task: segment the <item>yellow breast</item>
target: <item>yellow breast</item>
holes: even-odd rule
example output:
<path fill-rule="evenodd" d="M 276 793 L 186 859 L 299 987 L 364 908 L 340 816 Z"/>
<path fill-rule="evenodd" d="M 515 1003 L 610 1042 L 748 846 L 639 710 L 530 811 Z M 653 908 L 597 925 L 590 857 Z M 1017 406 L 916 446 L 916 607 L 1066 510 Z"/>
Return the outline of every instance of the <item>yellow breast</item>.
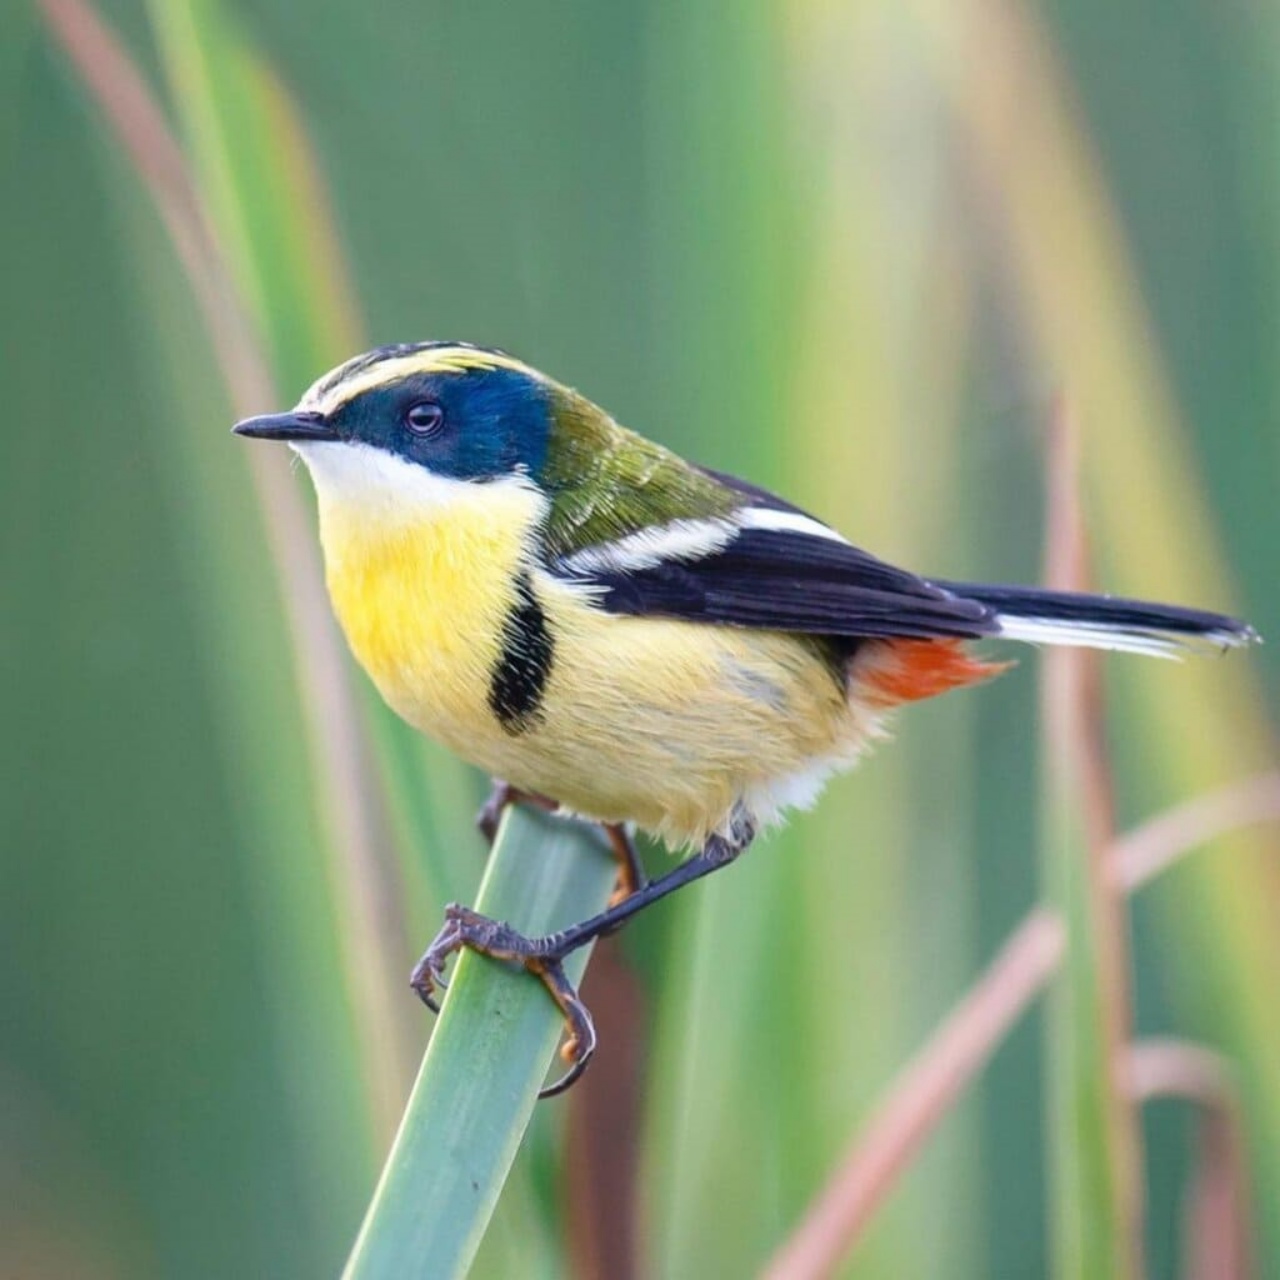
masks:
<path fill-rule="evenodd" d="M 487 705 L 493 672 L 501 655 L 503 625 L 516 599 L 516 569 L 525 557 L 527 534 L 540 515 L 543 498 L 526 485 L 513 483 L 481 486 L 461 484 L 438 495 L 437 502 L 395 503 L 375 510 L 319 486 L 321 532 L 330 595 L 353 652 L 389 704 L 406 719 L 475 762 L 487 763 L 486 744 L 506 737 Z"/>

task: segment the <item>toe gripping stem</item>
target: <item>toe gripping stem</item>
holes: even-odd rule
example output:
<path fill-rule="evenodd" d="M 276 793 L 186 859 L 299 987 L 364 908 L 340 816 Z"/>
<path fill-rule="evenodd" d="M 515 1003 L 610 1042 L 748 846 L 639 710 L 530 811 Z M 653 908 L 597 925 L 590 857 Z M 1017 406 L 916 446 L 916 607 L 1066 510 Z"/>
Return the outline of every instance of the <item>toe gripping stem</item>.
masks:
<path fill-rule="evenodd" d="M 545 796 L 518 788 L 501 779 L 494 778 L 490 793 L 476 815 L 475 823 L 486 842 L 492 847 L 504 810 L 513 804 L 523 804 L 550 813 L 556 812 L 559 807 L 557 802 Z"/>
<path fill-rule="evenodd" d="M 572 949 L 556 952 L 561 934 L 532 940 L 506 925 L 455 903 L 446 907 L 444 924 L 411 974 L 410 984 L 429 1009 L 440 1012 L 435 990 L 448 988 L 443 973 L 450 956 L 465 947 L 499 960 L 519 964 L 540 981 L 564 1017 L 566 1034 L 559 1052 L 569 1067 L 559 1079 L 539 1092 L 539 1098 L 548 1098 L 564 1092 L 581 1077 L 597 1048 L 597 1036 L 591 1014 L 564 972 L 563 959 Z"/>
<path fill-rule="evenodd" d="M 618 927 L 647 906 L 679 888 L 732 862 L 751 840 L 751 828 L 745 828 L 731 840 L 717 835 L 710 837 L 702 850 L 659 879 L 647 882 L 600 914 L 553 934 L 530 939 L 510 926 L 455 903 L 446 908 L 444 925 L 411 974 L 411 985 L 426 1005 L 437 1013 L 436 989 L 447 989 L 443 974 L 450 955 L 464 948 L 519 965 L 539 979 L 564 1016 L 566 1035 L 560 1052 L 569 1066 L 564 1076 L 540 1092 L 541 1097 L 553 1096 L 566 1090 L 581 1076 L 596 1049 L 597 1037 L 591 1015 L 563 970 L 564 959 L 574 951 Z"/>

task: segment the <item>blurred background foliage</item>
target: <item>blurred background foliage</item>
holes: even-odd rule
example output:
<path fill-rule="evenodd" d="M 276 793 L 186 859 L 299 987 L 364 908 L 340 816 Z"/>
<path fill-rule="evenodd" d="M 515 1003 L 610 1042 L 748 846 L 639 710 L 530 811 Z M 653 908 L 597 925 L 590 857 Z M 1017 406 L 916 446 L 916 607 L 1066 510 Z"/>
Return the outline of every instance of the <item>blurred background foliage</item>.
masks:
<path fill-rule="evenodd" d="M 1069 395 L 1083 426 L 1085 498 L 1100 578 L 1107 588 L 1237 610 L 1279 637 L 1280 441 L 1280 23 L 1274 6 L 1181 0 L 840 0 L 470 3 L 105 0 L 98 11 L 123 37 L 181 140 L 276 386 L 278 408 L 337 359 L 376 342 L 452 336 L 510 348 L 677 449 L 783 490 L 884 555 L 940 576 L 1034 581 L 1042 555 L 1044 430 L 1056 394 Z M 315 665 L 333 638 L 322 611 L 286 608 L 279 570 L 280 506 L 311 501 L 300 479 L 257 477 L 226 429 L 237 413 L 182 267 L 139 179 L 35 9 L 19 0 L 0 15 L 0 279 L 7 464 L 0 470 L 0 831 L 0 1270 L 16 1276 L 330 1275 L 346 1256 L 428 1027 L 402 981 L 447 900 L 473 895 L 483 854 L 469 823 L 482 781 L 395 722 L 353 673 Z M 643 1006 L 601 1051 L 644 1061 L 634 1140 L 604 1147 L 633 1204 L 643 1275 L 751 1275 L 785 1237 L 878 1096 L 1037 896 L 1037 662 L 1032 655 L 996 686 L 904 714 L 895 743 L 735 869 L 647 916 L 622 942 Z M 1218 1045 L 1238 1071 L 1247 1110 L 1263 1273 L 1280 1277 L 1280 865 L 1264 830 L 1215 843 L 1135 902 L 1137 1026 Z M 847 1267 L 851 1276 L 1030 1276 L 1048 1268 L 1041 1042 L 1029 1018 L 929 1147 Z M 1189 667 L 1110 659 L 1111 743 L 1121 825 L 1269 765 L 1279 669 L 1273 649 Z M 564 1141 L 587 1102 L 542 1106 L 477 1265 L 477 1275 L 560 1276 L 586 1256 Z M 1176 1275 L 1193 1129 L 1183 1108 L 1165 1103 L 1145 1114 L 1150 1274 Z"/>

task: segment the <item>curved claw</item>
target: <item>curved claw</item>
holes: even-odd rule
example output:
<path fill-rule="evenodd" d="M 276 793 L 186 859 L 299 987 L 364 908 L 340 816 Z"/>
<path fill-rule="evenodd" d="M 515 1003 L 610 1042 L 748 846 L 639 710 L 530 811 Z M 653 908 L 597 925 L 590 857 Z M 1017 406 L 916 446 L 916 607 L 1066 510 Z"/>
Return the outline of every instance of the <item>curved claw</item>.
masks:
<path fill-rule="evenodd" d="M 563 1093 L 581 1077 L 597 1049 L 598 1039 L 593 1020 L 587 1008 L 567 978 L 559 960 L 528 961 L 526 967 L 541 979 L 565 1018 L 568 1034 L 561 1048 L 561 1056 L 570 1064 L 568 1070 L 552 1084 L 541 1089 L 538 1097 L 544 1099 Z"/>
<path fill-rule="evenodd" d="M 465 939 L 459 925 L 459 915 L 465 910 L 457 904 L 449 904 L 446 908 L 444 924 L 414 968 L 410 977 L 410 985 L 425 1005 L 434 1013 L 440 1013 L 440 1003 L 435 996 L 436 988 L 447 992 L 449 985 L 444 976 L 444 970 L 449 956 L 465 945 Z"/>
<path fill-rule="evenodd" d="M 563 1093 L 576 1083 L 585 1071 L 595 1051 L 594 1038 L 592 1044 L 585 1050 L 580 1053 L 576 1053 L 571 1066 L 563 1075 L 552 1084 L 541 1089 L 538 1094 L 539 1099 L 546 1099 Z M 570 1048 L 575 1042 L 571 1040 L 565 1042 L 565 1049 Z"/>
<path fill-rule="evenodd" d="M 440 1005 L 435 995 L 436 987 L 447 990 L 447 985 L 439 974 L 430 969 L 425 956 L 415 967 L 410 976 L 410 985 L 424 1005 L 434 1013 L 438 1015 L 440 1011 Z"/>

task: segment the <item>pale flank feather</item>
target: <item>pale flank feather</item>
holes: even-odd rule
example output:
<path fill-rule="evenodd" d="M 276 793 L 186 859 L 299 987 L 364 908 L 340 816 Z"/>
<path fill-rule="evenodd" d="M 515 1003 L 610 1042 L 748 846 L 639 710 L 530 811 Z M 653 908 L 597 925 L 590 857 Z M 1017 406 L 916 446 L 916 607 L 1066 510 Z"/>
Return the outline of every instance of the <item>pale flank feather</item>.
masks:
<path fill-rule="evenodd" d="M 835 530 L 814 518 L 797 511 L 760 507 L 747 507 L 734 514 L 741 528 L 799 533 L 847 544 L 848 540 Z"/>
<path fill-rule="evenodd" d="M 655 567 L 664 563 L 693 560 L 725 547 L 737 534 L 735 522 L 726 518 L 699 520 L 683 519 L 631 533 L 612 541 L 591 546 L 562 558 L 558 565 L 569 576 L 608 572 L 623 572 Z"/>
<path fill-rule="evenodd" d="M 1114 623 L 1013 616 L 999 614 L 1000 637 L 1035 644 L 1064 645 L 1130 653 L 1179 660 L 1188 653 L 1217 651 L 1250 643 L 1253 637 L 1237 630 L 1221 629 L 1192 633 L 1121 627 Z"/>

